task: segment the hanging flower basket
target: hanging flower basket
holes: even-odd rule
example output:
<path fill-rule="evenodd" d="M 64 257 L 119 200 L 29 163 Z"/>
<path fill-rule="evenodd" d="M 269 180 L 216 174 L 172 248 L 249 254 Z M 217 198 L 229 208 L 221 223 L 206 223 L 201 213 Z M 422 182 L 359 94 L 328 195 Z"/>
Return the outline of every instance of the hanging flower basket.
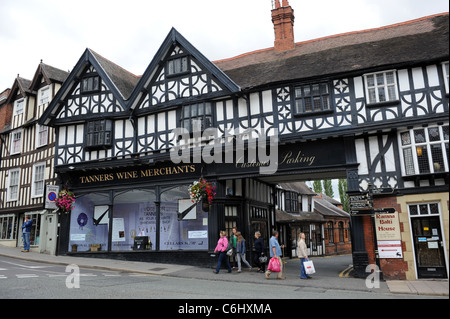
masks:
<path fill-rule="evenodd" d="M 59 192 L 58 197 L 55 202 L 57 207 L 64 213 L 69 214 L 72 210 L 74 207 L 75 197 L 73 193 L 73 192 L 67 190 L 63 190 Z"/>
<path fill-rule="evenodd" d="M 204 211 L 209 211 L 209 205 L 211 205 L 216 194 L 214 191 L 215 187 L 213 184 L 208 182 L 205 179 L 201 178 L 199 180 L 194 182 L 193 184 L 189 185 L 188 189 L 192 203 L 197 203 L 202 202 L 202 207 Z"/>

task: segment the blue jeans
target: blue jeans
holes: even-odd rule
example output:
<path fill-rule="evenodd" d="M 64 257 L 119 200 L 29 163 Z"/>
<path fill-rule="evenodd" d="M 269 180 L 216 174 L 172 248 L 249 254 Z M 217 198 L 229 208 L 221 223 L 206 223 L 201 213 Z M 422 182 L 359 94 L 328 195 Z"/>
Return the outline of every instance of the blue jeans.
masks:
<path fill-rule="evenodd" d="M 300 258 L 301 262 L 301 269 L 300 278 L 302 279 L 306 279 L 311 276 L 309 276 L 307 275 L 305 271 L 304 262 L 308 260 L 309 259 L 304 258 Z"/>
<path fill-rule="evenodd" d="M 228 269 L 228 272 L 231 272 L 232 270 L 228 260 L 226 252 L 220 252 L 219 254 L 219 258 L 218 263 L 216 268 L 216 272 L 218 273 L 221 267 L 222 262 L 225 258 L 226 265 Z"/>
<path fill-rule="evenodd" d="M 29 250 L 30 248 L 30 232 L 24 232 L 23 234 L 23 238 L 24 250 Z"/>

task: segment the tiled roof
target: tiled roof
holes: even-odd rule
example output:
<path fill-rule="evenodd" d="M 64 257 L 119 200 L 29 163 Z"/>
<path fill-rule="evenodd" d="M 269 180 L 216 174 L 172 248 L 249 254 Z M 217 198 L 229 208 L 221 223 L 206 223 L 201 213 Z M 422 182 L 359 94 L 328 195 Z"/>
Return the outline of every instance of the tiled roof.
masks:
<path fill-rule="evenodd" d="M 379 28 L 335 35 L 308 41 L 296 43 L 294 50 L 278 52 L 271 48 L 246 53 L 233 58 L 213 62 L 243 89 L 256 87 L 270 83 L 312 78 L 360 70 L 380 67 L 385 65 L 396 64 L 414 63 L 427 60 L 448 58 L 449 51 L 448 42 L 449 16 L 447 12 L 406 22 Z"/>

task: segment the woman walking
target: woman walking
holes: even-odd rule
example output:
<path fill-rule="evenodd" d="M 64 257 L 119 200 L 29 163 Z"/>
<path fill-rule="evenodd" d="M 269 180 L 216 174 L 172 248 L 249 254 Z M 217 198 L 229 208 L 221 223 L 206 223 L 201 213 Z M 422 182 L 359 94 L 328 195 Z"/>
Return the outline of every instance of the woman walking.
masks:
<path fill-rule="evenodd" d="M 215 253 L 219 252 L 219 258 L 217 266 L 215 271 L 213 273 L 218 274 L 221 267 L 222 261 L 225 260 L 227 268 L 228 268 L 228 273 L 231 273 L 232 271 L 231 267 L 228 260 L 226 252 L 227 250 L 228 244 L 228 240 L 226 236 L 226 232 L 224 231 L 220 231 L 220 238 L 214 252 Z"/>
<path fill-rule="evenodd" d="M 260 262 L 260 257 L 264 257 L 264 244 L 263 240 L 259 231 L 256 231 L 254 237 L 255 235 L 255 240 L 254 244 L 255 248 L 255 252 L 254 261 L 257 266 L 258 264 L 258 272 L 265 272 L 265 263 Z"/>
<path fill-rule="evenodd" d="M 241 270 L 241 259 L 250 269 L 251 270 L 252 268 L 250 264 L 247 261 L 245 257 L 246 248 L 245 241 L 245 240 L 240 232 L 237 232 L 236 235 L 237 239 L 236 248 L 236 254 L 238 266 L 238 271 L 240 274 Z"/>

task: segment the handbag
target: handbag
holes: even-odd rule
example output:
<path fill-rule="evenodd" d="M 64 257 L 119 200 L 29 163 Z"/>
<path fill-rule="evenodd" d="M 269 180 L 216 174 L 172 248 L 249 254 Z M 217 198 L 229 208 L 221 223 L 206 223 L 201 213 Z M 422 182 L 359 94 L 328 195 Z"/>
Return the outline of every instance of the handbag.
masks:
<path fill-rule="evenodd" d="M 308 260 L 303 263 L 305 269 L 305 273 L 308 275 L 314 274 L 315 272 L 315 270 L 313 262 L 310 260 Z"/>
<path fill-rule="evenodd" d="M 231 241 L 232 240 L 228 241 L 228 243 L 227 247 L 225 251 L 227 255 L 228 256 L 232 256 L 233 254 L 233 249 Z"/>
<path fill-rule="evenodd" d="M 281 265 L 279 259 L 275 257 L 274 257 L 270 259 L 267 269 L 273 272 L 280 272 L 281 270 Z"/>
<path fill-rule="evenodd" d="M 267 261 L 267 256 L 260 256 L 259 258 L 259 262 L 262 263 L 266 263 Z"/>

